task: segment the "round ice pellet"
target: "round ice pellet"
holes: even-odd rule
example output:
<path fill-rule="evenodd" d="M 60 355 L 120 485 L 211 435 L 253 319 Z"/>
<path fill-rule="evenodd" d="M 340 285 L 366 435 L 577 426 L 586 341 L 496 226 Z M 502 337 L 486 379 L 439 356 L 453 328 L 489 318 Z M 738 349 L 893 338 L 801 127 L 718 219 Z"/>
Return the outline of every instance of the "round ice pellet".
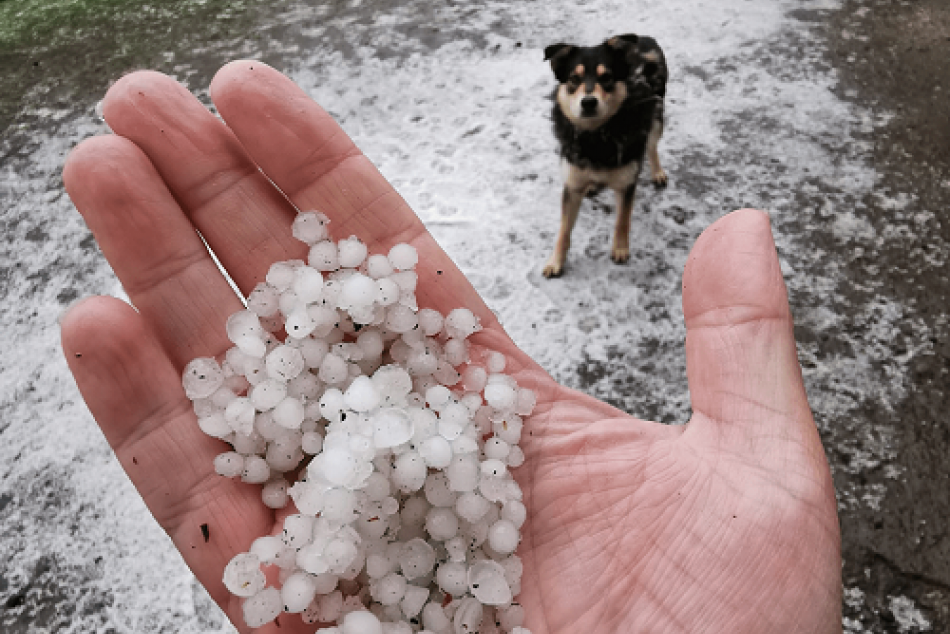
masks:
<path fill-rule="evenodd" d="M 525 457 L 522 449 L 516 445 L 512 445 L 506 460 L 507 465 L 511 468 L 516 468 L 522 465 L 525 461 Z"/>
<path fill-rule="evenodd" d="M 260 560 L 257 555 L 249 553 L 242 553 L 233 557 L 225 567 L 222 581 L 231 593 L 241 597 L 250 597 L 261 591 L 266 583 L 266 578 L 260 567 Z"/>
<path fill-rule="evenodd" d="M 472 634 L 478 632 L 484 615 L 484 608 L 479 599 L 472 597 L 468 597 L 462 599 L 457 607 L 453 618 L 454 634 Z"/>
<path fill-rule="evenodd" d="M 489 383 L 484 389 L 484 394 L 486 402 L 495 409 L 504 411 L 512 409 L 515 405 L 517 395 L 516 391 L 506 384 L 498 383 L 493 384 Z"/>
<path fill-rule="evenodd" d="M 460 495 L 455 504 L 455 509 L 458 516 L 471 523 L 476 522 L 486 514 L 491 506 L 491 502 L 479 494 L 474 492 L 467 492 Z"/>
<path fill-rule="evenodd" d="M 386 606 L 396 605 L 403 598 L 408 584 L 406 578 L 400 574 L 394 572 L 386 575 L 371 585 L 371 596 L 379 603 Z"/>
<path fill-rule="evenodd" d="M 418 447 L 418 452 L 427 465 L 432 468 L 439 469 L 443 469 L 450 464 L 453 456 L 452 447 L 448 440 L 439 435 L 424 439 Z"/>
<path fill-rule="evenodd" d="M 458 496 L 457 492 L 450 490 L 447 477 L 443 472 L 436 472 L 428 475 L 424 487 L 425 496 L 428 502 L 436 507 L 453 507 Z"/>
<path fill-rule="evenodd" d="M 292 284 L 294 276 L 293 267 L 286 262 L 276 262 L 270 266 L 265 278 L 268 284 L 272 286 L 279 292 L 286 290 Z"/>
<path fill-rule="evenodd" d="M 484 368 L 477 366 L 469 365 L 462 373 L 462 384 L 465 390 L 472 392 L 481 392 L 485 387 L 487 383 L 488 375 Z"/>
<path fill-rule="evenodd" d="M 277 478 L 267 482 L 262 489 L 262 500 L 265 505 L 273 509 L 279 509 L 285 507 L 289 498 L 288 493 L 289 484 L 284 478 Z"/>
<path fill-rule="evenodd" d="M 317 326 L 316 322 L 311 318 L 308 312 L 305 308 L 299 308 L 294 310 L 287 316 L 284 327 L 289 337 L 295 339 L 301 339 L 311 334 Z"/>
<path fill-rule="evenodd" d="M 511 522 L 519 530 L 526 520 L 526 508 L 524 504 L 517 500 L 508 500 L 503 506 L 501 512 L 501 518 Z"/>
<path fill-rule="evenodd" d="M 469 569 L 467 575 L 468 586 L 474 598 L 483 604 L 488 605 L 506 605 L 512 600 L 511 588 L 506 580 L 503 567 L 495 561 L 483 560 L 473 564 Z"/>
<path fill-rule="evenodd" d="M 225 325 L 226 329 L 226 333 L 230 341 L 239 345 L 239 340 L 244 337 L 251 337 L 262 338 L 264 334 L 258 315 L 249 310 L 240 310 L 229 316 Z"/>
<path fill-rule="evenodd" d="M 433 337 L 437 335 L 441 332 L 443 325 L 443 317 L 439 312 L 432 309 L 424 308 L 418 311 L 417 317 L 419 326 L 425 336 Z"/>
<path fill-rule="evenodd" d="M 390 276 L 394 273 L 393 267 L 389 260 L 385 255 L 377 254 L 372 254 L 366 260 L 366 270 L 368 275 L 374 279 L 378 279 Z"/>
<path fill-rule="evenodd" d="M 411 580 L 428 575 L 436 564 L 436 554 L 434 548 L 423 539 L 415 538 L 407 542 L 400 552 L 398 560 L 400 569 L 405 578 Z"/>
<path fill-rule="evenodd" d="M 362 264 L 367 256 L 368 252 L 367 246 L 360 239 L 355 236 L 350 237 L 339 241 L 338 245 L 339 259 L 339 263 L 341 267 L 350 268 L 355 268 Z"/>
<path fill-rule="evenodd" d="M 366 376 L 357 376 L 344 393 L 344 402 L 347 408 L 359 412 L 367 412 L 376 408 L 380 402 L 380 397 L 370 377 Z"/>
<path fill-rule="evenodd" d="M 245 601 L 242 606 L 245 623 L 252 628 L 260 627 L 272 621 L 280 614 L 282 607 L 282 603 L 280 591 L 273 587 L 267 587 Z"/>
<path fill-rule="evenodd" d="M 298 399 L 286 395 L 273 409 L 271 413 L 275 422 L 282 427 L 291 430 L 295 430 L 299 428 L 304 419 L 305 411 L 303 403 Z"/>
<path fill-rule="evenodd" d="M 297 239 L 308 244 L 312 244 L 321 240 L 325 240 L 329 234 L 329 230 L 328 225 L 330 221 L 326 215 L 320 212 L 311 210 L 298 213 L 292 224 L 292 235 Z"/>
<path fill-rule="evenodd" d="M 503 461 L 496 459 L 490 458 L 480 463 L 480 467 L 481 473 L 486 476 L 498 477 L 499 478 L 503 476 L 507 473 L 507 466 Z"/>
<path fill-rule="evenodd" d="M 493 437 L 486 440 L 483 449 L 486 458 L 500 460 L 504 460 L 508 455 L 510 451 L 510 445 L 506 442 L 497 437 Z"/>
<path fill-rule="evenodd" d="M 211 358 L 204 357 L 194 359 L 186 365 L 183 375 L 182 383 L 187 397 L 193 400 L 209 397 L 217 391 L 224 382 L 225 376 L 217 361 Z"/>
<path fill-rule="evenodd" d="M 283 583 L 281 590 L 281 596 L 284 611 L 290 613 L 297 613 L 302 611 L 307 608 L 316 595 L 316 585 L 312 576 L 305 572 L 297 572 L 290 575 Z"/>
<path fill-rule="evenodd" d="M 349 375 L 349 367 L 347 362 L 342 358 L 332 353 L 326 355 L 321 363 L 318 374 L 318 378 L 328 384 L 336 384 L 341 383 L 346 380 Z"/>
<path fill-rule="evenodd" d="M 469 454 L 464 455 L 457 455 L 453 457 L 452 461 L 446 469 L 446 475 L 448 476 L 450 488 L 454 491 L 465 492 L 474 490 L 478 484 L 479 470 L 478 459 Z"/>
<path fill-rule="evenodd" d="M 251 388 L 249 395 L 250 401 L 254 408 L 262 412 L 272 409 L 286 397 L 287 388 L 284 382 L 272 379 L 266 379 Z"/>
<path fill-rule="evenodd" d="M 419 454 L 413 451 L 408 451 L 398 457 L 393 468 L 392 479 L 394 484 L 403 492 L 410 492 L 420 490 L 424 484 L 427 473 L 427 468 L 425 463 L 419 455 Z"/>
<path fill-rule="evenodd" d="M 214 468 L 217 473 L 225 477 L 235 477 L 241 475 L 244 469 L 244 457 L 240 454 L 234 451 L 221 453 L 214 458 Z"/>
<path fill-rule="evenodd" d="M 247 299 L 247 308 L 260 317 L 272 317 L 277 311 L 279 306 L 278 301 L 280 293 L 275 287 L 265 282 L 261 282 L 252 290 Z"/>
<path fill-rule="evenodd" d="M 510 520 L 500 519 L 491 525 L 488 536 L 489 543 L 492 549 L 501 554 L 508 554 L 515 551 L 520 540 L 520 533 L 518 529 Z"/>
<path fill-rule="evenodd" d="M 468 591 L 467 572 L 467 567 L 464 563 L 450 562 L 441 563 L 438 567 L 436 573 L 436 580 L 439 586 L 444 592 L 454 595 L 460 595 L 464 594 Z"/>
<path fill-rule="evenodd" d="M 334 447 L 322 451 L 320 463 L 322 467 L 321 472 L 324 478 L 332 484 L 342 486 L 347 485 L 357 473 L 358 465 L 355 456 L 350 452 L 341 448 Z"/>
<path fill-rule="evenodd" d="M 455 308 L 445 317 L 444 328 L 450 338 L 454 338 L 463 339 L 481 330 L 479 319 L 471 310 L 464 308 Z"/>
<path fill-rule="evenodd" d="M 404 333 L 409 331 L 416 327 L 418 323 L 416 315 L 414 311 L 408 307 L 400 304 L 396 304 L 388 308 L 386 312 L 385 327 L 393 332 L 400 333 Z"/>
<path fill-rule="evenodd" d="M 374 329 L 361 330 L 357 338 L 356 343 L 363 352 L 365 358 L 377 358 L 381 356 L 385 347 L 382 335 L 378 330 Z"/>
<path fill-rule="evenodd" d="M 288 381 L 299 375 L 303 370 L 305 366 L 305 361 L 302 353 L 300 349 L 287 345 L 279 345 L 266 355 L 265 362 L 265 367 L 270 378 L 284 381 Z"/>
<path fill-rule="evenodd" d="M 417 251 L 413 246 L 406 243 L 400 243 L 393 246 L 390 250 L 388 255 L 388 259 L 394 269 L 401 270 L 409 270 L 414 268 L 418 261 L 418 255 Z"/>
<path fill-rule="evenodd" d="M 304 453 L 312 455 L 317 454 L 323 449 L 323 436 L 317 432 L 305 432 L 301 439 L 301 448 Z"/>
<path fill-rule="evenodd" d="M 371 612 L 364 610 L 358 610 L 347 613 L 343 618 L 341 626 L 342 634 L 382 634 L 382 626 L 380 620 Z"/>
<path fill-rule="evenodd" d="M 429 589 L 411 584 L 407 586 L 406 591 L 400 603 L 400 608 L 405 618 L 410 619 L 417 617 L 428 600 L 429 596 Z"/>
<path fill-rule="evenodd" d="M 378 280 L 378 286 L 379 290 L 378 301 L 381 306 L 390 306 L 396 303 L 399 299 L 401 290 L 395 282 L 388 278 L 382 278 Z"/>
<path fill-rule="evenodd" d="M 343 281 L 340 297 L 338 301 L 341 308 L 365 307 L 370 307 L 379 298 L 379 287 L 377 282 L 370 277 L 359 273 L 354 273 Z"/>
<path fill-rule="evenodd" d="M 322 273 L 318 270 L 309 266 L 301 266 L 296 269 L 293 283 L 291 287 L 298 297 L 299 302 L 306 304 L 310 304 L 319 300 L 321 296 L 324 283 L 324 279 Z"/>
<path fill-rule="evenodd" d="M 266 460 L 258 456 L 246 456 L 244 463 L 244 468 L 241 474 L 242 481 L 247 483 L 258 484 L 265 482 L 270 478 L 271 470 Z"/>
<path fill-rule="evenodd" d="M 218 438 L 222 438 L 233 430 L 225 417 L 224 413 L 219 411 L 212 414 L 198 419 L 199 428 L 207 435 Z"/>
<path fill-rule="evenodd" d="M 257 556 L 261 562 L 267 564 L 273 562 L 278 556 L 284 547 L 283 543 L 279 537 L 270 535 L 259 537 L 253 541 L 250 547 L 249 553 Z"/>
<path fill-rule="evenodd" d="M 433 539 L 440 541 L 445 541 L 452 538 L 457 534 L 459 526 L 458 519 L 453 508 L 437 507 L 433 507 L 427 514 L 425 524 L 426 530 Z"/>
<path fill-rule="evenodd" d="M 413 432 L 413 422 L 407 413 L 403 410 L 395 408 L 384 408 L 377 411 L 372 417 L 373 431 L 373 440 L 377 448 L 391 448 L 406 442 L 412 438 Z"/>

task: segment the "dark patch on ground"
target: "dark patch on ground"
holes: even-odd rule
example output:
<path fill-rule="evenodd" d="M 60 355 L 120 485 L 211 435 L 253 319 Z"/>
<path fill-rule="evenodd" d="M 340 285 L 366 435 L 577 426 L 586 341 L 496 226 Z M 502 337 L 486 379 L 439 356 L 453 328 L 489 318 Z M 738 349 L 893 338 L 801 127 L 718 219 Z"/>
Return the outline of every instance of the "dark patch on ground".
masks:
<path fill-rule="evenodd" d="M 945 527 L 950 507 L 950 430 L 946 421 L 950 405 L 950 328 L 945 317 L 950 303 L 950 273 L 945 265 L 927 263 L 935 248 L 945 248 L 950 241 L 950 66 L 946 63 L 950 44 L 950 5 L 943 0 L 918 0 L 914 2 L 849 0 L 825 27 L 830 41 L 830 60 L 841 74 L 840 95 L 876 112 L 891 112 L 896 116 L 874 135 L 874 159 L 882 178 L 878 188 L 885 193 L 907 192 L 915 197 L 901 215 L 869 199 L 865 213 L 876 230 L 908 224 L 915 213 L 930 212 L 936 216 L 921 230 L 913 231 L 882 253 L 870 254 L 880 285 L 911 311 L 909 316 L 922 321 L 932 334 L 929 342 L 916 341 L 914 331 L 897 333 L 891 353 L 896 355 L 914 345 L 918 348 L 908 366 L 909 389 L 906 398 L 890 411 L 877 414 L 893 421 L 893 457 L 888 463 L 901 471 L 898 478 L 883 480 L 886 490 L 878 512 L 863 505 L 841 510 L 845 586 L 861 588 L 867 605 L 859 609 L 845 607 L 845 616 L 856 619 L 872 631 L 895 631 L 894 616 L 888 607 L 888 596 L 904 595 L 913 600 L 937 633 L 950 631 L 950 535 Z M 852 474 L 841 468 L 834 474 L 839 490 L 851 485 Z M 867 260 L 854 260 L 855 276 L 860 276 Z"/>

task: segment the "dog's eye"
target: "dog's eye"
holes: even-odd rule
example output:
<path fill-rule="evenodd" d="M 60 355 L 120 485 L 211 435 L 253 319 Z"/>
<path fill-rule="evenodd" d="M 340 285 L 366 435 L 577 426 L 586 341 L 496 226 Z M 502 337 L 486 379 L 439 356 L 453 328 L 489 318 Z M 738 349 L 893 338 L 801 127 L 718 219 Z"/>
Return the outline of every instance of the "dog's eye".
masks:
<path fill-rule="evenodd" d="M 576 74 L 571 74 L 568 79 L 568 84 L 576 87 L 580 85 L 581 81 L 581 77 Z"/>
<path fill-rule="evenodd" d="M 604 85 L 608 84 L 613 83 L 614 79 L 613 75 L 609 71 L 601 74 L 598 78 L 599 82 Z"/>

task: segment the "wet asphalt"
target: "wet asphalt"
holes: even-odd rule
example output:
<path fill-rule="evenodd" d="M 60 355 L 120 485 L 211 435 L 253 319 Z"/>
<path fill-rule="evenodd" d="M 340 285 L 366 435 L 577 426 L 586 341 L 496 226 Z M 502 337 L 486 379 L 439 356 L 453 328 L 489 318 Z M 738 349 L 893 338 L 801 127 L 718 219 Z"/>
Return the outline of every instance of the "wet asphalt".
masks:
<path fill-rule="evenodd" d="M 734 93 L 730 81 L 747 67 L 802 88 L 789 110 L 758 108 L 715 121 L 725 146 L 715 155 L 681 141 L 692 133 L 687 100 L 672 104 L 668 144 L 679 151 L 670 161 L 671 191 L 642 193 L 637 205 L 662 230 L 662 248 L 633 244 L 646 280 L 634 284 L 648 335 L 628 350 L 606 338 L 600 350 L 557 361 L 522 323 L 505 325 L 559 379 L 642 417 L 674 423 L 688 418 L 688 402 L 652 389 L 654 380 L 685 387 L 679 332 L 661 325 L 676 318 L 676 282 L 689 245 L 710 220 L 748 203 L 770 209 L 787 280 L 806 386 L 834 476 L 843 535 L 844 632 L 950 632 L 950 269 L 950 4 L 943 0 L 847 0 L 779 3 L 784 19 L 781 29 L 759 40 L 753 31 L 734 53 L 671 68 L 671 90 L 755 97 L 755 82 Z M 220 631 L 221 615 L 186 578 L 155 614 L 137 621 L 116 614 L 139 577 L 115 578 L 109 560 L 123 561 L 136 536 L 105 534 L 99 526 L 118 513 L 145 515 L 82 412 L 82 406 L 56 355 L 55 316 L 80 295 L 117 292 L 111 272 L 62 191 L 59 167 L 68 150 L 83 137 L 105 132 L 94 106 L 112 81 L 133 68 L 151 68 L 174 74 L 207 102 L 205 89 L 215 70 L 231 58 L 252 56 L 288 72 L 316 45 L 335 51 L 349 64 L 369 45 L 381 61 L 433 55 L 462 41 L 476 52 L 493 48 L 500 36 L 527 48 L 548 44 L 517 21 L 499 4 L 497 19 L 486 18 L 485 3 L 452 3 L 448 13 L 431 2 L 275 2 L 174 1 L 146 6 L 130 2 L 74 3 L 30 13 L 19 30 L 0 26 L 0 173 L 0 283 L 2 323 L 14 341 L 26 341 L 24 350 L 6 352 L 0 369 L 0 482 L 0 632 L 117 631 Z M 563 323 L 599 337 L 596 312 L 603 303 L 570 304 L 570 287 L 545 291 Z M 824 153 L 812 171 L 769 151 L 763 137 L 790 143 L 801 137 Z M 806 107 L 829 76 L 828 90 L 845 111 L 847 132 L 837 137 L 822 114 Z M 540 265 L 546 253 L 518 232 L 486 236 L 490 248 L 526 250 Z M 483 271 L 469 264 L 491 304 L 496 300 L 502 317 L 518 289 L 478 276 Z M 154 553 L 156 565 L 186 576 L 160 534 L 141 538 Z M 62 461 L 51 459 L 48 444 L 72 425 L 85 430 Z M 82 474 L 95 472 L 109 488 L 104 502 L 86 498 Z M 464 240 L 435 221 L 432 229 L 465 260 Z M 602 246 L 581 231 L 579 254 L 603 259 Z M 518 178 L 542 189 L 557 176 L 530 169 Z M 386 44 L 384 15 L 413 15 L 395 22 L 399 37 Z M 427 201 L 408 178 L 401 192 L 414 204 Z M 589 269 L 578 263 L 565 284 L 581 284 Z M 525 274 L 526 288 L 547 288 L 535 272 Z M 0 3 L 0 21 L 13 20 L 12 3 Z M 530 106 L 544 117 L 549 104 L 539 96 Z M 705 214 L 689 203 L 699 200 L 714 208 Z M 674 61 L 676 41 L 663 43 Z M 573 25 L 554 21 L 562 34 Z M 795 118 L 796 99 L 806 119 Z"/>

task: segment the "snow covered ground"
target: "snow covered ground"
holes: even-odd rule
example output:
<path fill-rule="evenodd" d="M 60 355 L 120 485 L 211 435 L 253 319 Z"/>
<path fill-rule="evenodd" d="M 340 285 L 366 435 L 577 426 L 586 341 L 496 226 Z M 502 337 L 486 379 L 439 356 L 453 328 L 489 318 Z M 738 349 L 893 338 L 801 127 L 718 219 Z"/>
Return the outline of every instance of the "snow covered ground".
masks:
<path fill-rule="evenodd" d="M 689 419 L 679 281 L 691 243 L 716 217 L 747 205 L 769 211 L 790 293 L 810 400 L 830 453 L 848 460 L 834 460 L 841 509 L 876 507 L 904 468 L 894 462 L 894 405 L 907 395 L 909 362 L 933 347 L 932 326 L 875 281 L 877 262 L 863 256 L 900 245 L 909 236 L 933 234 L 934 247 L 921 255 L 937 270 L 946 264 L 947 245 L 934 232 L 935 214 L 918 206 L 912 193 L 879 190 L 871 142 L 890 117 L 844 96 L 813 20 L 841 8 L 837 0 L 706 0 L 554 2 L 380 3 L 356 1 L 316 7 L 299 2 L 272 3 L 256 17 L 255 36 L 208 48 L 166 46 L 162 65 L 207 101 L 206 84 L 219 57 L 260 57 L 286 72 L 332 114 L 413 207 L 500 317 L 512 337 L 560 381 L 598 396 L 635 415 L 678 425 Z M 0 628 L 12 632 L 214 632 L 231 631 L 127 482 L 76 390 L 59 352 L 57 316 L 75 297 L 122 292 L 61 187 L 61 161 L 78 139 L 107 132 L 90 95 L 72 102 L 33 107 L 29 143 L 15 149 L 12 136 L 0 139 L 0 202 L 7 239 L 0 249 L 4 300 L 0 312 L 7 335 L 0 380 Z M 618 266 L 609 261 L 612 198 L 584 202 L 565 277 L 549 281 L 539 275 L 558 228 L 560 184 L 549 114 L 553 78 L 541 50 L 558 40 L 590 45 L 623 31 L 650 34 L 664 46 L 671 72 L 667 104 L 668 124 L 659 150 L 671 182 L 667 190 L 653 190 L 645 176 L 636 197 L 629 264 Z M 926 631 L 931 625 L 912 598 L 894 594 L 889 600 L 905 631 Z M 846 632 L 875 631 L 859 618 L 849 618 Z M 861 609 L 865 594 L 855 587 L 845 595 Z M 886 227 L 876 220 L 870 208 L 890 210 Z M 871 479 L 843 477 L 872 471 L 883 476 Z"/>

